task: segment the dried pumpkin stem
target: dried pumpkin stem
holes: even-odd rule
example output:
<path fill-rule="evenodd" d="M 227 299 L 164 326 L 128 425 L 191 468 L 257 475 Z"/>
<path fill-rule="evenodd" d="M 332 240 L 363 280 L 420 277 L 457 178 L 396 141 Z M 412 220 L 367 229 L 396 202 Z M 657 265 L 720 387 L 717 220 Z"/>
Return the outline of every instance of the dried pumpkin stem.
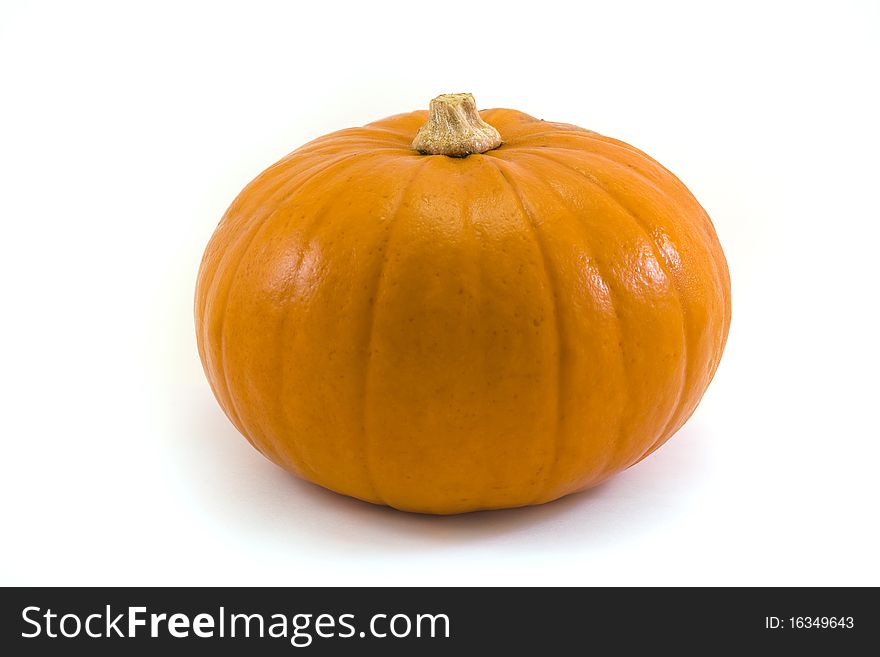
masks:
<path fill-rule="evenodd" d="M 440 95 L 431 101 L 428 120 L 419 130 L 412 144 L 413 148 L 424 154 L 438 154 L 454 157 L 465 157 L 472 154 L 482 153 L 500 146 L 502 142 L 499 132 L 480 117 L 473 97 L 470 93 Z"/>

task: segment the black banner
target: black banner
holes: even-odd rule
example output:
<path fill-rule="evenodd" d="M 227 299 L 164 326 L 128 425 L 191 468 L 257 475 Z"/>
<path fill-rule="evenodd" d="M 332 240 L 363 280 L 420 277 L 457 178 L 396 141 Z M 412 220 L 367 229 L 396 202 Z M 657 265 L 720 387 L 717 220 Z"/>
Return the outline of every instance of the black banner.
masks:
<path fill-rule="evenodd" d="M 875 589 L 734 589 L 686 588 L 665 589 L 541 588 L 478 589 L 374 588 L 213 588 L 191 589 L 145 588 L 3 588 L 0 645 L 6 655 L 66 654 L 72 649 L 91 655 L 149 654 L 192 655 L 194 650 L 223 654 L 348 654 L 433 655 L 470 654 L 489 649 L 491 654 L 588 654 L 608 645 L 624 651 L 634 646 L 708 654 L 723 649 L 807 650 L 839 654 L 877 643 L 880 612 Z"/>

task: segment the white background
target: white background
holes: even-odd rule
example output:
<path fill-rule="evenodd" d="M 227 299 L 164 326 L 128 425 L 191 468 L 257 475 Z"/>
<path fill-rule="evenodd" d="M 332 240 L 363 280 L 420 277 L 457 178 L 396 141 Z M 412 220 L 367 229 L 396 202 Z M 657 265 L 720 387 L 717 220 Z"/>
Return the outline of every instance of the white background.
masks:
<path fill-rule="evenodd" d="M 0 584 L 333 584 L 880 585 L 878 378 L 878 247 L 880 243 L 880 105 L 878 97 L 880 2 L 713 3 L 625 2 L 322 2 L 3 3 L 0 12 L 0 375 L 2 420 Z M 507 106 L 623 139 L 649 152 L 683 179 L 712 216 L 732 269 L 734 315 L 729 344 L 716 378 L 692 420 L 662 451 L 598 489 L 538 508 L 443 518 L 410 515 L 349 500 L 294 479 L 259 456 L 226 420 L 212 396 L 197 357 L 192 316 L 194 283 L 202 250 L 227 204 L 252 177 L 295 147 L 324 133 L 422 107 L 440 92 L 473 91 L 481 107 Z"/>

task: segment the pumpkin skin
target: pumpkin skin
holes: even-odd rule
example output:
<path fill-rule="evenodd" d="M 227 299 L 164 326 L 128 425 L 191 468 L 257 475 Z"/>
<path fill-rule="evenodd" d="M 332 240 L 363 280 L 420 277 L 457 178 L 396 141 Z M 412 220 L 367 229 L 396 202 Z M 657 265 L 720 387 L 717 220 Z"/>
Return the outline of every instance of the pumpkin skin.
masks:
<path fill-rule="evenodd" d="M 429 113 L 418 111 L 326 135 L 293 152 L 249 183 L 225 214 L 205 251 L 198 277 L 195 313 L 199 354 L 215 396 L 235 427 L 267 458 L 300 477 L 342 494 L 408 511 L 443 514 L 540 504 L 596 485 L 644 458 L 671 437 L 692 414 L 719 364 L 731 319 L 728 267 L 709 217 L 685 186 L 660 164 L 632 146 L 571 125 L 547 122 L 510 109 L 492 109 L 479 114 L 501 134 L 501 147 L 465 158 L 421 154 L 410 145 Z"/>

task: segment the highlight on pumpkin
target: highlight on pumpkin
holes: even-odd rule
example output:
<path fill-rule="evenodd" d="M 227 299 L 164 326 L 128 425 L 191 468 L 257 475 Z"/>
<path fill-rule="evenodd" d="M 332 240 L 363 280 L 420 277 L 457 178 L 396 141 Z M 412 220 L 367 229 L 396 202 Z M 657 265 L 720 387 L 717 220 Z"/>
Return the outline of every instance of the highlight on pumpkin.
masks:
<path fill-rule="evenodd" d="M 344 495 L 413 512 L 447 514 L 541 504 L 597 485 L 648 456 L 678 431 L 694 411 L 719 364 L 730 324 L 730 283 L 725 257 L 705 210 L 673 174 L 638 149 L 569 124 L 545 122 L 513 109 L 478 110 L 470 93 L 435 97 L 429 110 L 398 114 L 355 129 L 326 135 L 296 150 L 249 183 L 227 211 L 206 249 L 198 275 L 195 315 L 199 351 L 211 389 L 230 420 L 257 450 L 290 473 Z"/>

